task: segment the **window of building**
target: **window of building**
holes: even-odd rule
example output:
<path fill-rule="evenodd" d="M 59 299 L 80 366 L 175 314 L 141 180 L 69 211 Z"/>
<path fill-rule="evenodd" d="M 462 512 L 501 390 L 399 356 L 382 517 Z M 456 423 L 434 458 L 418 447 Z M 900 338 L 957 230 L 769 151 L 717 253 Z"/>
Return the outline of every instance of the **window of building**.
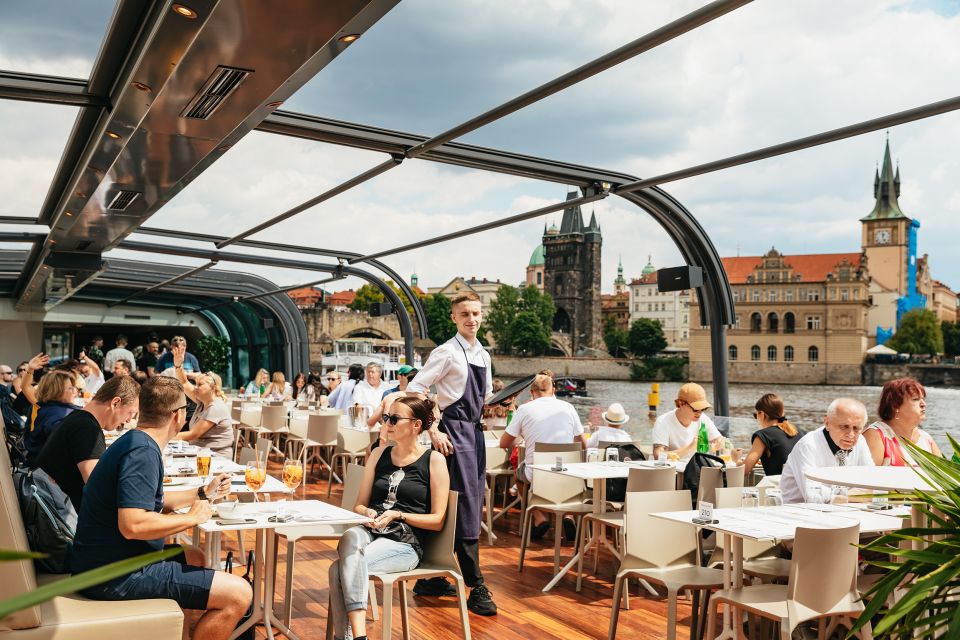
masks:
<path fill-rule="evenodd" d="M 648 303 L 647 306 L 647 312 L 652 311 L 652 307 L 653 307 L 652 303 Z"/>
<path fill-rule="evenodd" d="M 734 319 L 734 326 L 735 330 L 740 328 L 741 320 L 741 315 L 737 314 Z"/>
<path fill-rule="evenodd" d="M 785 290 L 785 301 L 788 302 L 792 302 L 794 298 L 794 290 L 791 288 Z"/>
<path fill-rule="evenodd" d="M 754 302 L 759 302 L 760 300 L 760 291 L 758 290 L 753 290 L 751 293 L 751 301 Z"/>
<path fill-rule="evenodd" d="M 840 300 L 843 301 L 849 301 L 850 298 L 849 293 L 849 289 L 845 288 L 844 288 L 840 290 Z"/>
<path fill-rule="evenodd" d="M 739 302 L 740 300 L 740 294 L 739 290 L 734 290 L 733 293 L 733 298 L 735 302 Z"/>
<path fill-rule="evenodd" d="M 537 272 L 536 275 L 536 281 L 537 285 L 541 285 L 542 283 L 542 279 L 543 273 L 541 272 Z"/>
<path fill-rule="evenodd" d="M 784 314 L 784 333 L 795 333 L 795 316 L 792 312 L 788 312 Z"/>
<path fill-rule="evenodd" d="M 767 360 L 774 363 L 777 359 L 777 346 L 768 346 L 767 353 Z"/>
<path fill-rule="evenodd" d="M 730 345 L 728 348 L 728 360 L 736 361 L 738 356 L 738 349 L 736 345 Z"/>
<path fill-rule="evenodd" d="M 810 346 L 808 350 L 808 361 L 813 363 L 818 362 L 819 358 L 819 352 L 818 347 L 814 346 Z"/>
<path fill-rule="evenodd" d="M 776 302 L 778 297 L 777 295 L 777 291 L 775 290 L 769 290 L 767 296 L 768 302 Z"/>
<path fill-rule="evenodd" d="M 807 330 L 820 330 L 821 326 L 821 316 L 817 315 L 816 316 L 808 315 L 806 319 Z"/>
<path fill-rule="evenodd" d="M 759 345 L 753 345 L 751 348 L 751 361 L 759 361 L 761 352 Z"/>
<path fill-rule="evenodd" d="M 829 287 L 829 299 L 832 300 L 836 300 L 837 298 L 837 288 L 835 287 Z"/>
<path fill-rule="evenodd" d="M 777 314 L 773 312 L 768 314 L 767 319 L 768 333 L 777 333 L 779 329 L 779 318 Z"/>
<path fill-rule="evenodd" d="M 688 324 L 689 322 L 689 318 L 688 314 L 683 314 L 682 319 L 682 323 L 684 324 Z"/>
<path fill-rule="evenodd" d="M 810 301 L 819 301 L 821 293 L 820 290 L 809 290 L 807 300 Z"/>
<path fill-rule="evenodd" d="M 682 337 L 683 339 L 687 339 L 689 338 L 689 334 L 687 329 L 683 329 L 682 332 Z"/>
<path fill-rule="evenodd" d="M 750 317 L 750 332 L 757 333 L 761 332 L 762 317 L 760 313 L 754 312 Z"/>
<path fill-rule="evenodd" d="M 853 299 L 855 300 L 859 300 L 860 298 L 860 290 L 859 288 L 855 288 L 854 290 L 853 288 Z"/>
<path fill-rule="evenodd" d="M 794 349 L 791 345 L 784 346 L 783 356 L 784 354 L 784 361 L 789 362 L 794 362 Z"/>

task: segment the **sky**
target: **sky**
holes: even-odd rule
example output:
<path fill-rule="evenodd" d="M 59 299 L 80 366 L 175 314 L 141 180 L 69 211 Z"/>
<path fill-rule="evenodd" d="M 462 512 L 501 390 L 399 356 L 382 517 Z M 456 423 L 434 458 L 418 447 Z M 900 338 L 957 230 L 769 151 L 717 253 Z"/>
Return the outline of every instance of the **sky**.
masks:
<path fill-rule="evenodd" d="M 741 9 L 463 138 L 466 142 L 642 176 L 657 175 L 955 96 L 952 81 L 960 62 L 960 0 L 758 0 Z M 692 11 L 703 3 L 684 0 L 404 0 L 283 105 L 283 109 L 427 135 L 439 133 Z M 663 185 L 698 218 L 722 256 L 758 255 L 774 247 L 787 254 L 858 251 L 861 218 L 871 211 L 874 169 L 882 157 L 886 133 L 877 132 L 785 156 Z M 364 185 L 257 235 L 257 239 L 362 252 L 376 251 L 543 206 L 565 198 L 566 186 L 412 160 Z M 253 132 L 150 219 L 149 224 L 230 236 L 304 201 L 385 159 L 381 154 Z M 930 254 L 933 277 L 960 289 L 960 262 L 954 258 L 956 219 L 960 211 L 960 112 L 891 128 L 888 139 L 902 175 L 901 208 L 921 222 L 918 252 Z M 0 1 L 0 69 L 86 77 L 113 7 L 111 2 L 92 0 L 74 3 Z M 74 108 L 0 100 L 0 215 L 36 216 L 77 112 Z M 460 274 L 518 283 L 546 223 L 560 220 L 558 214 L 385 259 L 400 275 L 419 274 L 420 287 L 441 286 Z M 649 257 L 658 268 L 683 263 L 667 235 L 646 213 L 613 196 L 585 208 L 585 217 L 595 210 L 603 232 L 603 290 L 611 291 L 619 259 L 628 279 L 638 276 Z M 320 278 L 311 273 L 264 269 L 257 272 L 284 286 Z"/>

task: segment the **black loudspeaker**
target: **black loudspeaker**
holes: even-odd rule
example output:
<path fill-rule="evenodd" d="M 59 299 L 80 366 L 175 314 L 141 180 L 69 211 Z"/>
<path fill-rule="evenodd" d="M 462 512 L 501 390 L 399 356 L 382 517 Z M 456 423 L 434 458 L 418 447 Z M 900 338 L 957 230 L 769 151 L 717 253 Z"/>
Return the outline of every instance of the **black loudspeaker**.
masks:
<path fill-rule="evenodd" d="M 658 291 L 662 292 L 666 292 L 686 290 L 702 286 L 703 282 L 703 269 L 697 266 L 683 266 L 679 267 L 659 269 L 657 272 L 657 279 Z"/>
<path fill-rule="evenodd" d="M 391 315 L 393 312 L 393 305 L 389 302 L 377 302 L 371 304 L 368 312 L 371 317 Z"/>

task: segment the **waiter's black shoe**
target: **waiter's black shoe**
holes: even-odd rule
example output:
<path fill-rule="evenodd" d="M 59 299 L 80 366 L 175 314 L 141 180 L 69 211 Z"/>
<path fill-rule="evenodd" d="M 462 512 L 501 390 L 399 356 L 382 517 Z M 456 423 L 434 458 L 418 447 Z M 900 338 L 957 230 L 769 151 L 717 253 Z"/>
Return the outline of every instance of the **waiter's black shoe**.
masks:
<path fill-rule="evenodd" d="M 565 543 L 572 543 L 576 542 L 576 533 L 577 531 L 575 522 L 571 519 L 565 517 L 562 521 L 563 538 Z"/>
<path fill-rule="evenodd" d="M 492 616 L 497 614 L 497 607 L 493 601 L 490 591 L 484 584 L 480 584 L 472 589 L 467 601 L 467 608 L 472 612 L 478 615 L 485 616 Z"/>
<path fill-rule="evenodd" d="M 442 577 L 436 577 L 434 578 L 417 580 L 414 587 L 413 591 L 415 595 L 426 596 L 434 596 L 438 597 L 445 596 L 457 596 L 457 591 L 455 586 Z"/>
<path fill-rule="evenodd" d="M 541 540 L 549 529 L 550 527 L 550 522 L 551 521 L 547 520 L 539 524 L 531 526 L 530 539 L 533 540 Z"/>

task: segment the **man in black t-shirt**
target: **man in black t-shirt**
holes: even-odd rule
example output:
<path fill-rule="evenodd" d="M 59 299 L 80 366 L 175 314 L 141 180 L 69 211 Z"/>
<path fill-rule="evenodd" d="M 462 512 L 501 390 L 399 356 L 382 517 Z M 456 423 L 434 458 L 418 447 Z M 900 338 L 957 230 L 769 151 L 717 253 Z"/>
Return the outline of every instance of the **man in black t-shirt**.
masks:
<path fill-rule="evenodd" d="M 35 468 L 41 468 L 64 490 L 79 513 L 84 485 L 105 449 L 103 430 L 114 430 L 138 413 L 140 385 L 130 376 L 117 376 L 103 384 L 83 410 L 74 411 L 61 422 L 60 426 L 48 439 L 35 461 Z"/>
<path fill-rule="evenodd" d="M 149 378 L 161 372 L 156 370 L 158 360 L 159 348 L 159 344 L 154 341 L 150 341 L 145 347 L 143 355 L 137 362 L 138 370 L 145 372 Z"/>

